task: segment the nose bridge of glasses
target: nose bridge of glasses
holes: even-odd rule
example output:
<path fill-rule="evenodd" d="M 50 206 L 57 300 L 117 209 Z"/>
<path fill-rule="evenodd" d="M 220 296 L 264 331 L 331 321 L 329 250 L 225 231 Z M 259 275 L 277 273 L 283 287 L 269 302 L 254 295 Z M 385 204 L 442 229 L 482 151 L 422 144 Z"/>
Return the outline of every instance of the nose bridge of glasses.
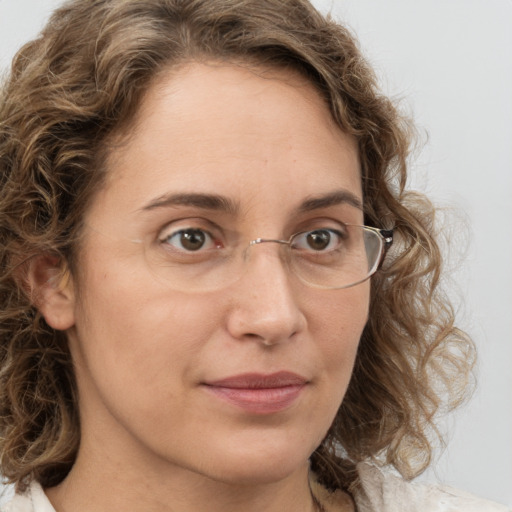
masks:
<path fill-rule="evenodd" d="M 264 244 L 277 244 L 280 246 L 289 246 L 290 242 L 286 240 L 277 239 L 263 238 L 257 238 L 250 241 L 243 252 L 243 256 L 244 260 L 247 260 L 251 247 Z"/>
<path fill-rule="evenodd" d="M 258 238 L 249 242 L 249 246 L 256 245 L 264 243 L 275 243 L 280 244 L 289 245 L 289 241 L 277 239 L 272 239 Z"/>

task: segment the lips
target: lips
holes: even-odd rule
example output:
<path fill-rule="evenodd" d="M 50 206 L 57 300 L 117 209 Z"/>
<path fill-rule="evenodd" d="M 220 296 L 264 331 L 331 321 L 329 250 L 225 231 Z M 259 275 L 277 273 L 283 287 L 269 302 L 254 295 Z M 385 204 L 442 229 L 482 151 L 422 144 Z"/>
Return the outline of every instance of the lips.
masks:
<path fill-rule="evenodd" d="M 258 414 L 271 414 L 286 410 L 298 399 L 308 382 L 306 378 L 294 373 L 284 371 L 267 375 L 254 373 L 239 375 L 204 383 L 205 389 L 220 399 L 249 413 Z"/>

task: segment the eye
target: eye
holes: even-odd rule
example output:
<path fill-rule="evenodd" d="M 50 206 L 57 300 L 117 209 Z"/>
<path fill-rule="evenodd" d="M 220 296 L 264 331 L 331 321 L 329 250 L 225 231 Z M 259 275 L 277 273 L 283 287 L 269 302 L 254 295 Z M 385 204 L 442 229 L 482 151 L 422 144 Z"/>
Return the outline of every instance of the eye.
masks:
<path fill-rule="evenodd" d="M 171 233 L 164 237 L 160 242 L 167 244 L 180 251 L 193 252 L 197 252 L 201 250 L 206 250 L 214 248 L 219 248 L 221 245 L 219 241 L 213 239 L 212 235 L 203 229 L 195 228 L 186 228 Z"/>
<path fill-rule="evenodd" d="M 332 229 L 317 229 L 301 233 L 294 236 L 292 243 L 293 248 L 306 251 L 323 252 L 327 252 L 337 250 L 340 246 L 343 239 L 343 235 L 340 231 Z"/>

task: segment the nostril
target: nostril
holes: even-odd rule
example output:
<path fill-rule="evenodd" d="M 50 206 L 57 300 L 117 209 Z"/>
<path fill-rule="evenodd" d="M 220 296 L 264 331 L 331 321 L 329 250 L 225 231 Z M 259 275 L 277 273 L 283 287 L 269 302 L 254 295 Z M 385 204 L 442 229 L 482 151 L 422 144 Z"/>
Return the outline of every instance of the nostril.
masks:
<path fill-rule="evenodd" d="M 248 332 L 248 333 L 243 334 L 242 338 L 255 341 L 266 347 L 270 347 L 281 344 L 282 341 L 286 339 L 290 339 L 297 333 L 293 331 L 292 335 L 280 337 L 282 336 L 273 336 Z"/>

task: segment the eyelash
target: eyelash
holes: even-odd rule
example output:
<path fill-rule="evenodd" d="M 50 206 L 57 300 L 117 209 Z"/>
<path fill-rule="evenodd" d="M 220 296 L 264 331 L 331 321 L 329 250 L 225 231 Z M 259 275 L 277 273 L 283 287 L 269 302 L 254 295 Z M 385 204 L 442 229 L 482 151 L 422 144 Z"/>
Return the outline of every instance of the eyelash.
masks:
<path fill-rule="evenodd" d="M 201 228 L 190 227 L 176 230 L 172 232 L 159 241 L 162 243 L 166 243 L 169 245 L 173 245 L 170 241 L 175 238 L 182 237 L 179 242 L 181 246 L 178 250 L 182 250 L 188 252 L 194 252 L 193 245 L 196 241 L 202 244 L 196 249 L 198 250 L 203 249 L 204 244 L 208 242 L 206 238 L 210 238 L 210 244 L 213 244 L 217 248 L 223 247 L 219 240 L 214 237 L 211 233 Z M 190 244 L 189 248 L 184 247 L 184 243 L 187 243 L 187 239 Z"/>
<path fill-rule="evenodd" d="M 210 241 L 213 246 L 211 249 L 223 248 L 223 243 L 224 233 L 220 227 L 211 221 L 201 218 L 186 218 L 174 221 L 165 226 L 161 231 L 158 237 L 158 243 L 163 246 L 168 250 L 173 246 L 177 252 L 195 252 L 186 250 L 181 242 L 182 247 L 177 247 L 170 243 L 172 239 L 188 233 L 190 236 L 189 240 L 191 241 L 194 234 L 199 235 L 203 235 L 206 242 Z"/>
<path fill-rule="evenodd" d="M 209 221 L 202 219 L 196 221 L 193 219 L 184 219 L 180 222 L 174 222 L 169 225 L 163 230 L 163 234 L 158 237 L 159 244 L 165 247 L 166 250 L 186 254 L 203 253 L 209 250 L 221 249 L 226 247 L 223 241 L 224 235 L 220 227 Z M 346 232 L 345 223 L 332 219 L 325 218 L 313 220 L 298 226 L 298 232 L 328 231 L 341 240 Z M 171 242 L 173 239 L 178 240 L 179 246 Z M 205 221 L 209 224 L 208 228 L 204 227 Z M 188 248 L 183 245 L 188 243 Z M 332 226 L 335 222 L 336 227 Z"/>

